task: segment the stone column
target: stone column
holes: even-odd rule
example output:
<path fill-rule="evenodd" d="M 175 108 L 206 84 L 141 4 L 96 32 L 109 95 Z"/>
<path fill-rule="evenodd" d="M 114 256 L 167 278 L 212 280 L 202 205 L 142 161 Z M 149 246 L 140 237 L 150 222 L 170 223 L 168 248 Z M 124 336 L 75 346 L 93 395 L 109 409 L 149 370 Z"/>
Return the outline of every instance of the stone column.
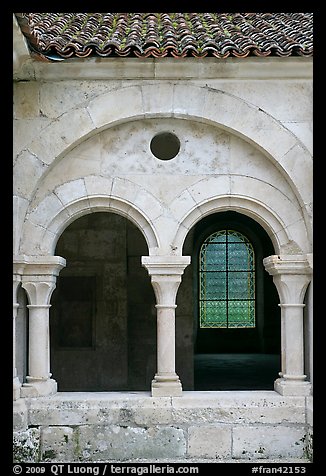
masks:
<path fill-rule="evenodd" d="M 311 384 L 305 380 L 306 376 L 304 373 L 304 344 L 303 321 L 303 313 L 305 292 L 311 279 L 312 271 L 310 255 L 273 255 L 264 259 L 265 268 L 269 274 L 273 276 L 273 280 L 276 286 L 280 298 L 281 316 L 281 354 L 282 366 L 279 378 L 274 382 L 274 389 L 282 395 L 309 395 L 311 391 Z"/>
<path fill-rule="evenodd" d="M 154 290 L 157 302 L 156 306 L 157 310 L 157 371 L 152 382 L 152 396 L 182 396 L 182 386 L 179 378 L 175 371 L 175 319 L 176 299 L 177 292 L 181 281 L 181 277 L 186 267 L 190 262 L 190 257 L 184 256 L 169 256 L 167 257 L 159 256 L 147 257 L 142 257 L 142 264 L 148 270 Z"/>
<path fill-rule="evenodd" d="M 20 393 L 21 383 L 17 375 L 16 360 L 16 319 L 18 311 L 19 303 L 18 305 L 17 293 L 18 287 L 21 282 L 21 276 L 23 268 L 20 264 L 16 265 L 14 262 L 13 271 L 13 400 L 18 400 L 20 397 Z"/>
<path fill-rule="evenodd" d="M 51 379 L 50 367 L 49 332 L 49 316 L 50 300 L 52 293 L 55 288 L 56 278 L 60 271 L 65 265 L 65 259 L 55 256 L 44 256 L 42 257 L 31 257 L 25 258 L 23 273 L 21 280 L 23 288 L 26 290 L 29 303 L 27 306 L 29 310 L 28 376 L 26 378 L 27 382 L 22 385 L 21 390 L 21 397 L 29 396 L 33 397 L 37 396 L 50 395 L 57 392 L 57 385 L 55 380 Z"/>

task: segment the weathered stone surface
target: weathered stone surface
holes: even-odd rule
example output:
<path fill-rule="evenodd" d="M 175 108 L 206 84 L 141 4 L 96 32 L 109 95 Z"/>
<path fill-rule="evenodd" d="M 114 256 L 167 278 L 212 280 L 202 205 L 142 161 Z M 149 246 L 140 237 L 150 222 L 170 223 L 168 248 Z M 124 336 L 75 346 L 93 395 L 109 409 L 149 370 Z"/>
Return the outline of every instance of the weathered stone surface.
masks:
<path fill-rule="evenodd" d="M 232 430 L 230 425 L 206 425 L 204 426 L 191 426 L 188 430 L 188 455 L 191 457 L 201 457 L 221 459 L 230 458 L 231 456 Z"/>
<path fill-rule="evenodd" d="M 70 427 L 49 426 L 47 427 L 41 427 L 41 448 L 40 461 L 45 462 L 52 461 L 71 462 L 76 460 L 77 443 L 76 430 Z"/>
<path fill-rule="evenodd" d="M 312 60 L 301 58 L 252 58 L 217 61 L 213 58 L 174 61 L 171 57 L 160 60 L 114 59 L 108 63 L 90 58 L 75 62 L 33 63 L 33 74 L 14 85 L 14 186 L 18 196 L 14 200 L 14 252 L 19 254 L 52 256 L 65 227 L 84 214 L 101 211 L 119 213 L 135 224 L 146 238 L 148 246 L 128 261 L 128 284 L 117 262 L 103 264 L 104 276 L 117 274 L 119 285 L 108 280 L 104 287 L 111 298 L 96 302 L 104 317 L 97 341 L 104 345 L 112 330 L 114 338 L 115 359 L 110 352 L 104 352 L 102 362 L 90 361 L 82 369 L 78 357 L 68 358 L 70 351 L 63 352 L 62 363 L 70 362 L 77 383 L 82 373 L 88 385 L 106 385 L 120 363 L 126 372 L 126 350 L 138 364 L 131 385 L 140 385 L 139 372 L 148 380 L 154 376 L 157 346 L 149 325 L 139 332 L 141 322 L 156 318 L 155 299 L 144 299 L 145 285 L 133 288 L 141 297 L 129 307 L 139 306 L 133 330 L 134 342 L 130 345 L 129 323 L 121 326 L 121 317 L 126 315 L 126 299 L 116 299 L 126 291 L 135 262 L 141 256 L 186 256 L 183 244 L 186 236 L 201 219 L 221 211 L 232 210 L 253 218 L 267 230 L 276 254 L 311 253 L 312 185 L 311 181 L 312 81 Z M 135 394 L 103 393 L 59 393 L 50 397 L 25 398 L 29 410 L 15 407 L 14 417 L 16 461 L 38 461 L 39 455 L 47 461 L 76 458 L 83 460 L 191 459 L 247 461 L 303 460 L 312 454 L 312 397 L 304 398 L 298 386 L 299 396 L 283 396 L 273 392 L 183 392 L 181 397 L 152 398 L 149 391 Z M 69 233 L 63 238 L 77 263 L 81 251 L 91 242 L 97 245 L 84 272 L 103 256 L 117 259 L 125 245 L 120 235 L 113 240 L 107 229 L 99 247 L 97 237 L 97 230 L 89 230 L 77 241 Z M 183 321 L 178 330 L 179 364 L 192 383 L 193 370 L 192 323 L 192 303 L 185 312 L 181 299 L 178 304 Z M 150 152 L 150 141 L 158 132 L 176 133 L 180 141 L 180 151 L 172 161 L 161 161 Z M 309 369 L 308 379 L 312 378 L 312 295 L 307 295 L 305 321 L 305 368 Z M 25 352 L 18 355 L 21 369 L 28 368 Z M 303 337 L 298 331 L 292 338 L 303 345 Z M 26 431 L 27 424 L 37 426 Z M 24 371 L 20 380 L 27 379 Z M 28 394 L 28 386 L 21 391 Z"/>
<path fill-rule="evenodd" d="M 294 457 L 303 458 L 305 455 L 305 439 L 306 431 L 304 426 L 268 425 L 262 426 L 241 426 L 233 428 L 233 457 L 242 459 L 255 458 L 283 458 Z"/>
<path fill-rule="evenodd" d="M 28 412 L 26 404 L 24 399 L 18 399 L 13 402 L 13 431 L 27 430 L 28 420 Z"/>
<path fill-rule="evenodd" d="M 15 432 L 13 436 L 13 458 L 14 462 L 21 462 L 25 463 L 30 462 L 39 462 L 39 452 L 40 432 L 40 428 L 30 428 L 24 431 Z"/>
<path fill-rule="evenodd" d="M 149 461 L 167 458 L 174 459 L 182 458 L 216 460 L 278 459 L 306 459 L 312 456 L 312 427 L 305 422 L 305 397 L 283 397 L 274 392 L 183 392 L 183 397 L 151 397 L 149 392 L 126 393 L 122 392 L 65 392 L 46 397 L 31 398 L 27 400 L 29 425 L 41 428 L 41 443 L 40 454 L 44 461 L 102 461 L 109 460 L 132 461 L 140 458 Z M 26 438 L 29 432 L 19 432 Z"/>
<path fill-rule="evenodd" d="M 75 79 L 67 82 L 57 81 L 43 82 L 40 87 L 39 98 L 40 108 L 44 116 L 51 118 L 55 118 L 68 111 L 87 103 L 90 100 L 101 94 L 108 92 L 108 89 L 112 89 L 119 86 L 119 81 L 115 82 L 113 81 L 109 84 L 103 81 L 78 81 L 77 84 Z M 68 87 L 69 89 L 69 94 L 66 94 Z"/>
<path fill-rule="evenodd" d="M 39 83 L 32 81 L 29 82 L 25 82 L 22 86 L 22 83 L 18 83 L 14 84 L 14 93 L 15 97 L 14 106 L 14 119 L 33 119 L 39 116 L 40 112 L 39 99 Z"/>
<path fill-rule="evenodd" d="M 150 393 L 140 392 L 126 394 L 117 392 L 103 393 L 94 392 L 90 393 L 84 392 L 60 392 L 55 395 L 47 398 L 30 399 L 29 404 L 29 418 L 30 424 L 37 425 L 60 425 L 64 426 L 79 425 L 100 425 L 117 424 L 121 423 L 132 426 L 143 425 L 147 426 L 172 423 L 172 416 L 171 397 L 150 398 Z"/>
<path fill-rule="evenodd" d="M 122 121 L 131 115 L 139 116 L 139 115 L 143 116 L 142 95 L 140 87 L 134 87 L 129 88 L 125 91 L 121 89 L 114 90 L 114 94 L 110 93 L 98 96 L 98 97 L 90 101 L 87 107 L 87 110 L 96 128 L 99 128 L 113 123 L 117 120 Z M 132 97 L 132 101 L 130 101 L 130 97 Z"/>
<path fill-rule="evenodd" d="M 110 426 L 81 426 L 79 429 L 79 456 L 81 460 L 86 461 L 96 460 L 101 461 L 116 459 L 123 461 L 136 458 L 145 458 L 150 459 L 183 457 L 186 452 L 186 438 L 183 430 L 179 428 L 169 427 L 153 427 L 149 428 L 121 426 L 114 425 Z"/>
<path fill-rule="evenodd" d="M 307 419 L 307 423 L 312 426 L 313 424 L 313 398 L 314 397 L 310 396 L 306 398 L 307 412 L 307 416 L 306 414 Z"/>
<path fill-rule="evenodd" d="M 282 397 L 276 393 L 271 391 L 259 391 L 255 392 L 245 391 L 238 392 L 224 391 L 219 392 L 185 392 L 183 399 L 173 399 L 173 423 L 178 424 L 196 421 L 199 423 L 230 423 L 234 424 L 253 423 L 270 423 L 274 424 L 283 423 L 305 423 L 305 401 L 304 397 Z"/>

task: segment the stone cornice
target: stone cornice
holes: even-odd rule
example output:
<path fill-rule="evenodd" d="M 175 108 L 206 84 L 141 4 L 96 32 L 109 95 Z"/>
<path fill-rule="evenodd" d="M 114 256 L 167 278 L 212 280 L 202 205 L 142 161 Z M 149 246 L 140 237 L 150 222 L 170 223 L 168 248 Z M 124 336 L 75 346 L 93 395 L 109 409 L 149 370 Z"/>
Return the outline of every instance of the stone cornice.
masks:
<path fill-rule="evenodd" d="M 229 58 L 225 59 L 211 58 L 186 58 L 182 59 L 168 58 L 155 59 L 125 58 L 90 58 L 82 59 L 78 58 L 62 60 L 55 62 L 42 62 L 19 55 L 21 59 L 14 71 L 14 80 L 47 80 L 52 81 L 59 80 L 86 80 L 155 79 L 161 80 L 218 79 L 250 80 L 296 79 L 313 80 L 313 59 L 302 57 L 278 58 Z M 22 66 L 24 59 L 30 61 Z"/>

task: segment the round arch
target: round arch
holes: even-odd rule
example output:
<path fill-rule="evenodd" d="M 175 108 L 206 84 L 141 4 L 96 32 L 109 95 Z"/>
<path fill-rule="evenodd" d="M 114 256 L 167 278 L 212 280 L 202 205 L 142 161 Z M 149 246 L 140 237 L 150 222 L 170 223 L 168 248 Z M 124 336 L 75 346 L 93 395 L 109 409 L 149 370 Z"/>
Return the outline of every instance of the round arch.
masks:
<path fill-rule="evenodd" d="M 138 227 L 143 234 L 150 252 L 150 250 L 156 249 L 159 245 L 158 237 L 154 228 L 149 219 L 134 205 L 121 198 L 101 195 L 87 195 L 64 205 L 60 202 L 60 206 L 54 215 L 45 215 L 44 222 L 40 221 L 36 224 L 33 220 L 33 215 L 39 216 L 42 209 L 46 208 L 46 202 L 50 200 L 49 195 L 44 199 L 35 210 L 30 219 L 25 225 L 23 232 L 22 245 L 22 253 L 32 255 L 40 254 L 45 255 L 54 255 L 56 244 L 64 229 L 75 220 L 86 214 L 101 211 L 114 212 L 128 219 Z"/>
<path fill-rule="evenodd" d="M 174 246 L 182 250 L 184 242 L 188 233 L 193 226 L 203 218 L 211 214 L 221 211 L 226 211 L 230 210 L 238 212 L 248 216 L 256 221 L 264 228 L 271 240 L 276 254 L 281 252 L 284 248 L 288 246 L 291 242 L 286 228 L 278 216 L 269 209 L 262 203 L 247 197 L 230 195 L 223 195 L 218 197 L 214 197 L 195 206 L 185 215 L 181 221 L 177 232 L 175 238 Z"/>
<path fill-rule="evenodd" d="M 308 177 L 312 177 L 312 156 L 295 135 L 268 113 L 236 96 L 207 86 L 181 85 L 173 83 L 134 85 L 112 90 L 93 99 L 85 106 L 67 112 L 50 123 L 43 132 L 55 139 L 51 144 L 35 139 L 27 146 L 28 150 L 48 166 L 48 170 L 70 150 L 89 137 L 107 128 L 132 120 L 159 117 L 190 118 L 220 127 L 252 144 L 266 155 L 286 177 L 305 213 L 307 222 L 309 213 L 308 207 L 312 200 L 309 187 L 304 186 Z M 61 130 L 69 130 L 69 135 L 62 136 Z"/>

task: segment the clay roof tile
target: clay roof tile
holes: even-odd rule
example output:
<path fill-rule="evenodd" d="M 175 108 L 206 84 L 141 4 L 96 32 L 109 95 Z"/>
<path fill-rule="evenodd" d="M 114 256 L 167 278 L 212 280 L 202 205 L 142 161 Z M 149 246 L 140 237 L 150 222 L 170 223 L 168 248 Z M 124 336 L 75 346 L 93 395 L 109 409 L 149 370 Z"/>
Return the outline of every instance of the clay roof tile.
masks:
<path fill-rule="evenodd" d="M 192 56 L 197 57 L 214 56 L 222 59 L 229 56 L 244 57 L 251 55 L 260 56 L 288 56 L 292 55 L 313 56 L 313 13 L 307 13 L 16 13 L 17 20 L 33 54 L 41 58 L 48 57 L 52 60 L 73 57 L 99 56 L 104 57 L 163 57 L 167 56 L 180 57 Z"/>

